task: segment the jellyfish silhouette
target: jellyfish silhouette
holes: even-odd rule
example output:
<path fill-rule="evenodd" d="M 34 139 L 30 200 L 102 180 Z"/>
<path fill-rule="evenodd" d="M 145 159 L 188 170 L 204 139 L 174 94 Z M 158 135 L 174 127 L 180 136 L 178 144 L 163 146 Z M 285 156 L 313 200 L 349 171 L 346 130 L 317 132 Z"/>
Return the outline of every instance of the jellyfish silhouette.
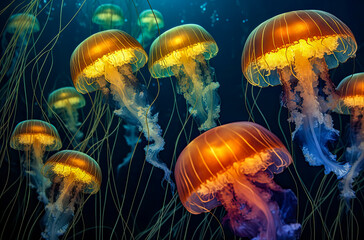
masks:
<path fill-rule="evenodd" d="M 331 108 L 330 104 L 335 102 L 335 90 L 329 76 L 328 70 L 337 67 L 340 62 L 344 62 L 350 57 L 354 57 L 357 47 L 355 39 L 351 31 L 344 23 L 334 16 L 326 12 L 315 10 L 304 10 L 290 12 L 278 15 L 264 22 L 252 31 L 245 44 L 242 56 L 242 69 L 245 77 L 252 85 L 262 87 L 273 86 L 283 84 L 283 103 L 288 109 L 290 113 L 289 122 L 294 122 L 296 127 L 291 137 L 300 142 L 306 161 L 313 166 L 325 165 L 325 174 L 332 172 L 336 174 L 338 178 L 342 178 L 348 171 L 350 167 L 349 163 L 342 165 L 336 161 L 336 156 L 329 151 L 327 144 L 335 138 L 338 133 L 333 127 L 332 119 L 327 110 Z"/>
<path fill-rule="evenodd" d="M 199 125 L 199 130 L 207 130 L 216 126 L 215 120 L 218 119 L 220 110 L 219 99 L 217 92 L 220 83 L 213 81 L 213 69 L 205 62 L 217 54 L 218 50 L 217 44 L 210 34 L 205 29 L 198 25 L 192 24 L 187 24 L 172 28 L 162 34 L 152 43 L 149 54 L 149 61 L 148 65 L 151 75 L 155 78 L 161 78 L 175 75 L 177 78 L 178 92 L 184 96 L 190 106 L 189 111 L 196 119 Z"/>
<path fill-rule="evenodd" d="M 346 149 L 346 158 L 348 159 L 352 166 L 348 174 L 344 176 L 340 183 L 339 187 L 341 188 L 341 195 L 344 199 L 349 200 L 355 197 L 355 193 L 352 188 L 355 179 L 363 168 L 364 160 L 364 85 L 364 73 L 358 73 L 345 77 L 340 83 L 336 89 L 340 97 L 340 100 L 335 111 L 344 114 L 351 114 L 351 129 L 353 137 L 351 146 Z"/>
<path fill-rule="evenodd" d="M 192 141 L 182 152 L 177 161 L 175 169 L 175 175 L 178 193 L 181 201 L 185 208 L 192 214 L 198 214 L 209 211 L 222 204 L 227 212 L 226 220 L 236 236 L 263 240 L 288 239 L 297 239 L 300 231 L 300 224 L 296 223 L 295 213 L 297 204 L 297 199 L 292 191 L 283 189 L 273 181 L 274 174 L 281 173 L 292 161 L 291 155 L 279 139 L 272 133 L 258 124 L 247 122 L 236 122 L 214 128 L 202 134 Z"/>
<path fill-rule="evenodd" d="M 143 46 L 145 48 L 151 44 L 151 43 L 158 34 L 158 30 L 164 27 L 164 20 L 163 16 L 159 11 L 155 10 L 148 9 L 140 13 L 138 20 L 138 25 L 141 29 L 141 32 L 137 38 L 137 39 Z"/>
<path fill-rule="evenodd" d="M 38 199 L 42 202 L 46 204 L 48 203 L 48 199 L 46 193 L 47 188 L 51 185 L 51 182 L 40 173 L 43 166 L 43 160 L 44 152 L 58 150 L 62 147 L 62 144 L 58 132 L 54 126 L 46 122 L 39 120 L 27 120 L 17 124 L 10 138 L 10 147 L 17 150 L 26 151 L 26 159 L 23 164 L 30 179 L 30 186 L 36 189 L 38 194 Z M 32 154 L 31 160 L 29 154 Z"/>
<path fill-rule="evenodd" d="M 135 39 L 125 32 L 118 30 L 109 30 L 97 33 L 84 40 L 74 51 L 71 57 L 71 73 L 74 84 L 77 90 L 82 93 L 87 93 L 100 89 L 105 93 L 110 91 L 114 99 L 118 104 L 121 109 L 115 110 L 115 114 L 121 117 L 129 124 L 138 125 L 139 131 L 143 132 L 146 139 L 155 143 L 149 144 L 145 147 L 146 157 L 146 161 L 164 171 L 164 180 L 168 181 L 171 185 L 173 190 L 173 183 L 170 177 L 171 172 L 167 166 L 158 159 L 158 154 L 163 149 L 165 142 L 161 135 L 162 130 L 158 124 L 158 114 L 151 116 L 151 106 L 147 103 L 146 96 L 147 92 L 132 73 L 144 66 L 147 60 L 147 55 L 141 45 Z"/>
<path fill-rule="evenodd" d="M 54 192 L 52 194 L 56 199 L 56 201 L 50 201 L 45 209 L 45 214 L 43 219 L 45 227 L 42 237 L 46 239 L 54 240 L 65 233 L 74 214 L 75 208 L 75 204 L 79 201 L 78 197 L 81 192 L 89 194 L 94 194 L 98 192 L 100 188 L 102 177 L 101 170 L 97 162 L 88 155 L 81 152 L 70 150 L 63 150 L 51 156 L 46 162 L 42 171 L 43 175 L 51 180 L 54 184 L 59 185 L 58 195 Z M 54 191 L 57 188 L 53 188 Z"/>
<path fill-rule="evenodd" d="M 3 55 L 6 55 L 7 52 L 12 54 L 8 56 L 13 60 L 11 61 L 5 62 L 4 66 L 6 70 L 6 74 L 8 75 L 12 74 L 16 65 L 20 55 L 24 52 L 27 46 L 30 39 L 30 34 L 40 31 L 40 25 L 37 19 L 34 15 L 25 13 L 19 13 L 11 16 L 9 19 L 2 37 L 2 43 Z M 11 34 L 11 38 L 9 42 L 7 39 L 7 35 Z M 14 47 L 14 51 L 6 50 Z"/>
<path fill-rule="evenodd" d="M 122 10 L 119 6 L 112 4 L 103 4 L 96 8 L 91 21 L 98 25 L 99 25 L 105 30 L 121 27 L 124 23 L 124 15 Z"/>
<path fill-rule="evenodd" d="M 49 115 L 51 118 L 54 112 L 59 115 L 63 121 L 66 127 L 67 127 L 74 137 L 75 144 L 79 143 L 83 136 L 83 133 L 79 129 L 80 124 L 82 124 L 78 122 L 78 114 L 77 109 L 81 108 L 85 106 L 85 99 L 81 94 L 77 92 L 75 88 L 71 87 L 66 87 L 55 90 L 48 96 Z"/>

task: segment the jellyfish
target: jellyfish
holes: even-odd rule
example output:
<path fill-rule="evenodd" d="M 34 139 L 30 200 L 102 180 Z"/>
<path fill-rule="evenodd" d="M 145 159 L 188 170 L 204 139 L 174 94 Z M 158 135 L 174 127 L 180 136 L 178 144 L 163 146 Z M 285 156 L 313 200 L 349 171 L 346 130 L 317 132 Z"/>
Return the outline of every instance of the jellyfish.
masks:
<path fill-rule="evenodd" d="M 222 205 L 228 213 L 223 222 L 228 222 L 234 234 L 240 237 L 245 237 L 263 240 L 288 239 L 298 239 L 300 231 L 300 224 L 296 223 L 295 213 L 297 204 L 297 199 L 292 191 L 283 189 L 273 181 L 274 174 L 280 174 L 292 161 L 291 155 L 279 139 L 272 133 L 258 124 L 247 122 L 235 122 L 214 128 L 202 134 L 192 141 L 182 152 L 178 158 L 175 169 L 175 176 L 179 198 L 186 209 L 193 214 L 198 214 L 209 211 L 218 206 Z"/>
<path fill-rule="evenodd" d="M 40 25 L 37 19 L 34 15 L 25 13 L 19 13 L 11 16 L 9 19 L 2 37 L 2 42 L 3 56 L 8 56 L 6 57 L 12 60 L 4 62 L 4 66 L 7 75 L 11 75 L 16 67 L 17 61 L 22 53 L 25 52 L 31 34 L 40 31 Z M 11 34 L 12 36 L 9 42 L 7 39 L 7 34 Z M 14 51 L 11 51 L 10 48 L 14 48 Z M 9 53 L 10 55 L 6 54 Z"/>
<path fill-rule="evenodd" d="M 207 130 L 216 126 L 216 121 L 219 117 L 220 107 L 217 91 L 219 83 L 213 81 L 214 70 L 205 62 L 217 54 L 218 50 L 217 44 L 210 34 L 205 29 L 198 25 L 192 24 L 187 24 L 172 28 L 162 34 L 152 43 L 149 54 L 149 61 L 148 65 L 151 75 L 155 78 L 161 78 L 175 75 L 178 78 L 177 85 L 178 92 L 184 96 L 189 106 L 189 111 L 193 117 L 195 117 L 199 126 L 199 130 Z"/>
<path fill-rule="evenodd" d="M 48 199 L 46 191 L 51 184 L 51 182 L 41 174 L 41 170 L 44 164 L 43 161 L 44 151 L 53 151 L 58 150 L 63 146 L 56 128 L 49 123 L 39 120 L 26 120 L 18 123 L 13 132 L 10 139 L 10 147 L 17 150 L 25 151 L 27 156 L 25 162 L 23 163 L 27 173 L 30 178 L 30 187 L 36 189 L 38 194 L 38 200 L 46 204 L 48 203 Z M 28 158 L 30 153 L 32 154 L 32 159 Z"/>
<path fill-rule="evenodd" d="M 54 191 L 52 194 L 56 199 L 56 201 L 50 201 L 45 208 L 45 214 L 43 218 L 45 229 L 41 236 L 45 239 L 54 240 L 65 233 L 74 214 L 75 209 L 75 205 L 79 200 L 80 191 L 87 194 L 96 194 L 100 188 L 102 177 L 101 170 L 97 162 L 91 157 L 84 153 L 72 150 L 63 150 L 51 156 L 46 162 L 42 171 L 43 175 L 51 180 L 54 184 L 59 185 L 58 195 Z"/>
<path fill-rule="evenodd" d="M 116 102 L 119 106 L 119 109 L 115 110 L 115 114 L 119 116 L 129 124 L 137 125 L 139 130 L 143 132 L 148 144 L 145 148 L 147 162 L 164 171 L 164 180 L 171 184 L 172 190 L 174 185 L 170 177 L 171 172 L 165 163 L 161 162 L 158 158 L 158 154 L 164 147 L 165 142 L 161 135 L 162 130 L 158 123 L 158 113 L 154 115 L 151 114 L 151 106 L 147 103 L 146 94 L 146 90 L 139 82 L 133 73 L 145 65 L 147 59 L 147 55 L 141 45 L 135 39 L 125 32 L 118 30 L 108 30 L 94 34 L 83 41 L 73 52 L 70 63 L 72 79 L 77 90 L 81 93 L 86 93 L 101 89 L 104 94 L 110 92 Z"/>
<path fill-rule="evenodd" d="M 345 62 L 349 57 L 354 57 L 357 47 L 355 39 L 349 28 L 340 20 L 327 12 L 315 10 L 304 10 L 300 11 L 294 11 L 278 15 L 264 22 L 254 29 L 246 41 L 242 55 L 242 70 L 246 78 L 252 85 L 262 87 L 283 85 L 283 104 L 291 112 L 288 121 L 296 123 L 292 138 L 299 141 L 306 160 L 311 166 L 317 166 L 324 165 L 326 175 L 333 171 L 340 180 L 350 170 L 350 163 L 342 164 L 336 161 L 336 156 L 331 153 L 328 147 L 328 143 L 334 140 L 339 132 L 334 129 L 332 119 L 328 111 L 337 98 L 334 87 L 329 77 L 328 70 L 337 67 L 340 62 Z"/>
<path fill-rule="evenodd" d="M 124 15 L 122 9 L 118 6 L 114 4 L 101 4 L 95 11 L 92 18 L 92 22 L 98 25 L 99 25 L 105 30 L 121 27 L 124 23 Z"/>
<path fill-rule="evenodd" d="M 349 200 L 355 197 L 355 193 L 352 188 L 355 179 L 363 168 L 364 160 L 364 73 L 358 73 L 345 77 L 340 83 L 336 89 L 340 97 L 338 106 L 335 111 L 342 114 L 351 114 L 351 129 L 353 137 L 351 146 L 346 149 L 346 157 L 351 164 L 351 168 L 347 175 L 345 175 L 341 181 L 339 186 L 341 189 L 341 195 L 344 199 Z"/>
<path fill-rule="evenodd" d="M 54 112 L 59 115 L 67 127 L 74 137 L 75 142 L 79 143 L 83 136 L 83 134 L 78 127 L 82 124 L 78 120 L 78 114 L 77 109 L 85 107 L 85 99 L 81 94 L 77 92 L 75 88 L 71 87 L 65 87 L 56 90 L 51 93 L 48 98 L 49 114 L 51 118 Z"/>
<path fill-rule="evenodd" d="M 143 46 L 144 48 L 150 45 L 151 43 L 158 34 L 159 29 L 163 28 L 164 26 L 164 20 L 163 16 L 159 11 L 155 10 L 148 9 L 140 13 L 138 21 L 138 25 L 141 29 L 141 33 L 139 35 L 137 39 Z"/>

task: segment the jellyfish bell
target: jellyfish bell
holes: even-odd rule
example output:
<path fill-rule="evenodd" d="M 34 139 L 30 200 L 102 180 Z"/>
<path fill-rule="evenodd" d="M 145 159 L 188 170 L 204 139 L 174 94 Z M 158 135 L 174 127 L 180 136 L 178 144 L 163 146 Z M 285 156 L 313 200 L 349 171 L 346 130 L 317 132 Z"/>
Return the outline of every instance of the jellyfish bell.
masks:
<path fill-rule="evenodd" d="M 151 74 L 154 78 L 160 78 L 176 76 L 178 80 L 177 83 L 179 93 L 183 94 L 190 107 L 190 112 L 198 121 L 200 130 L 207 130 L 217 125 L 216 120 L 219 116 L 220 108 L 217 90 L 219 86 L 219 82 L 214 82 L 211 69 L 205 62 L 217 55 L 218 49 L 216 42 L 208 32 L 200 26 L 195 24 L 187 24 L 172 28 L 159 36 L 152 44 L 150 49 L 148 67 Z"/>
<path fill-rule="evenodd" d="M 337 99 L 333 85 L 329 77 L 328 70 L 337 67 L 340 62 L 344 62 L 349 58 L 355 56 L 357 46 L 354 36 L 348 27 L 340 20 L 327 12 L 315 10 L 303 10 L 284 13 L 276 16 L 264 22 L 253 30 L 246 41 L 242 55 L 242 70 L 245 77 L 252 85 L 262 87 L 283 85 L 285 104 L 291 114 L 289 121 L 295 123 L 296 127 L 293 137 L 297 137 L 301 143 L 303 152 L 307 161 L 313 166 L 324 165 L 326 174 L 332 171 L 341 179 L 348 171 L 351 165 L 347 164 L 342 165 L 336 162 L 336 157 L 328 150 L 327 143 L 335 138 L 338 133 L 333 127 L 332 119 L 328 112 Z M 320 78 L 324 84 L 321 92 L 319 88 Z"/>
<path fill-rule="evenodd" d="M 339 188 L 341 189 L 341 195 L 344 199 L 349 200 L 356 197 L 353 188 L 354 179 L 358 176 L 363 168 L 364 160 L 364 89 L 364 73 L 357 73 L 348 76 L 342 80 L 336 89 L 339 96 L 339 101 L 337 106 L 333 111 L 343 114 L 350 114 L 351 130 L 353 137 L 351 145 L 346 149 L 345 156 L 351 164 L 352 166 L 348 173 L 340 182 Z"/>
<path fill-rule="evenodd" d="M 159 161 L 158 156 L 159 152 L 164 149 L 164 140 L 161 135 L 162 130 L 158 124 L 158 114 L 151 116 L 150 105 L 147 103 L 145 90 L 133 74 L 147 63 L 148 56 L 138 41 L 125 32 L 118 30 L 108 30 L 94 34 L 79 44 L 72 54 L 70 62 L 71 72 L 72 79 L 76 89 L 81 93 L 88 93 L 99 89 L 106 93 L 110 91 L 120 108 L 114 113 L 121 117 L 129 123 L 136 124 L 140 130 L 144 133 L 145 138 L 155 143 L 146 145 L 146 161 L 163 170 L 165 174 L 163 178 L 173 185 L 170 175 L 171 172 L 165 164 Z"/>
<path fill-rule="evenodd" d="M 124 15 L 122 9 L 118 6 L 114 4 L 103 4 L 98 7 L 97 8 L 94 13 L 92 18 L 92 22 L 101 26 L 106 30 L 109 29 L 120 27 L 124 24 Z"/>
<path fill-rule="evenodd" d="M 65 87 L 56 90 L 51 93 L 48 98 L 49 116 L 51 117 L 53 112 L 60 115 L 65 124 L 78 141 L 82 138 L 83 134 L 78 128 L 80 124 L 78 121 L 78 114 L 77 109 L 83 108 L 86 104 L 85 99 L 75 88 L 71 87 Z"/>
<path fill-rule="evenodd" d="M 179 197 L 185 208 L 192 214 L 198 214 L 211 211 L 215 207 L 223 205 L 227 213 L 227 218 L 232 229 L 237 236 L 264 239 L 297 239 L 300 229 L 300 225 L 294 222 L 294 217 L 297 200 L 292 191 L 284 190 L 273 181 L 273 175 L 280 173 L 292 163 L 291 155 L 279 139 L 272 133 L 258 124 L 247 122 L 236 122 L 214 128 L 202 134 L 191 142 L 182 152 L 177 161 L 175 169 L 175 176 Z M 279 205 L 277 199 L 281 199 L 284 204 Z"/>
<path fill-rule="evenodd" d="M 163 16 L 159 11 L 155 10 L 148 9 L 140 13 L 138 20 L 138 26 L 140 27 L 141 31 L 141 32 L 137 39 L 144 47 L 148 47 L 158 34 L 160 28 L 161 30 L 164 26 L 164 20 Z"/>
<path fill-rule="evenodd" d="M 53 182 L 60 185 L 56 201 L 50 201 L 46 207 L 44 219 L 45 229 L 41 236 L 46 239 L 56 239 L 65 233 L 74 214 L 75 209 L 75 205 L 77 202 L 79 193 L 96 194 L 100 188 L 102 177 L 101 169 L 96 161 L 88 155 L 81 152 L 70 150 L 63 150 L 51 156 L 46 162 L 42 171 L 43 175 L 48 178 Z M 54 192 L 53 195 L 57 195 Z"/>
<path fill-rule="evenodd" d="M 44 151 L 53 151 L 58 150 L 63 146 L 59 136 L 58 132 L 54 126 L 46 122 L 39 120 L 27 120 L 17 124 L 10 138 L 10 147 L 17 150 L 25 151 L 27 155 L 31 152 L 33 156 L 30 162 L 28 155 L 24 164 L 27 172 L 30 176 L 31 182 L 30 181 L 31 186 L 37 189 L 39 200 L 45 203 L 47 203 L 46 189 L 50 186 L 50 182 L 42 176 L 41 171 L 43 164 Z"/>

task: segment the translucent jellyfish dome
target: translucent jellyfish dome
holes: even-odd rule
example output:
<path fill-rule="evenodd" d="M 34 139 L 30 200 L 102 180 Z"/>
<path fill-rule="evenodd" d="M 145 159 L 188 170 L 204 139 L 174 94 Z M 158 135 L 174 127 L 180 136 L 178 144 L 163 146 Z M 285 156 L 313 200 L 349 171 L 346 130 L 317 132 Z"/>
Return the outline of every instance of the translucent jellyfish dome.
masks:
<path fill-rule="evenodd" d="M 163 28 L 164 26 L 164 19 L 162 14 L 157 10 L 154 10 L 149 9 L 145 10 L 139 14 L 138 26 L 142 27 L 144 29 L 148 30 L 149 32 L 157 30 L 159 26 L 159 28 Z"/>
<path fill-rule="evenodd" d="M 10 139 L 10 146 L 15 149 L 25 151 L 30 150 L 30 146 L 34 148 L 38 146 L 47 151 L 52 151 L 60 149 L 62 145 L 58 132 L 54 126 L 46 122 L 39 120 L 26 120 L 18 123 L 13 132 Z"/>
<path fill-rule="evenodd" d="M 85 106 L 85 100 L 83 96 L 79 93 L 78 93 L 74 87 L 63 87 L 65 88 L 60 88 L 54 91 L 49 95 L 48 99 L 48 103 L 50 108 L 57 112 L 58 111 L 63 110 L 70 107 L 76 109 L 81 108 Z"/>
<path fill-rule="evenodd" d="M 124 23 L 124 15 L 122 9 L 118 6 L 114 4 L 103 4 L 98 7 L 97 8 L 94 13 L 92 18 L 92 22 L 101 26 L 106 30 L 106 29 L 110 29 L 115 27 L 119 27 L 123 25 Z"/>
<path fill-rule="evenodd" d="M 336 89 L 340 97 L 340 100 L 337 108 L 336 109 L 337 112 L 345 114 L 350 114 L 350 108 L 352 112 L 356 109 L 364 108 L 364 73 L 358 73 L 347 76 L 343 79 L 339 84 Z"/>
<path fill-rule="evenodd" d="M 281 173 L 292 161 L 291 155 L 279 139 L 272 133 L 258 124 L 247 122 L 237 122 L 216 127 L 204 133 L 189 143 L 179 156 L 175 169 L 175 175 L 178 193 L 182 203 L 189 212 L 193 214 L 207 212 L 222 204 L 228 213 L 227 218 L 234 233 L 240 237 L 244 237 L 265 239 L 295 239 L 300 227 L 299 224 L 285 224 L 295 220 L 284 213 L 295 211 L 296 198 L 291 191 L 284 190 L 274 183 L 273 174 Z M 290 206 L 279 206 L 275 200 L 278 195 L 290 198 Z"/>
<path fill-rule="evenodd" d="M 35 16 L 31 14 L 25 13 L 20 13 L 12 15 L 9 19 L 6 27 L 6 31 L 13 34 L 17 31 L 21 32 L 24 31 L 32 30 L 32 32 L 37 32 L 40 30 L 40 26 L 39 22 Z"/>

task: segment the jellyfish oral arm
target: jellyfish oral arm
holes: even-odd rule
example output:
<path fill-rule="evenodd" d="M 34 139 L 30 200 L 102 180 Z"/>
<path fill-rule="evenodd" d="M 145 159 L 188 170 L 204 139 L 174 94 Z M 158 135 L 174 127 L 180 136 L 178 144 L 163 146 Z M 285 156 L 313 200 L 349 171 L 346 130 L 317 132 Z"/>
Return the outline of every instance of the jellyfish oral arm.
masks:
<path fill-rule="evenodd" d="M 150 163 L 154 166 L 163 170 L 164 172 L 164 180 L 171 184 L 172 192 L 174 189 L 174 184 L 170 177 L 171 171 L 167 166 L 158 159 L 158 155 L 161 150 L 163 150 L 165 142 L 161 135 L 162 130 L 158 124 L 158 114 L 151 116 L 151 108 L 146 102 L 144 94 L 135 87 L 137 80 L 131 71 L 131 67 L 126 65 L 122 66 L 118 69 L 106 63 L 105 76 L 106 80 L 110 83 L 110 89 L 115 101 L 119 103 L 120 109 L 115 111 L 116 114 L 131 122 L 136 122 L 136 124 L 140 125 L 141 130 L 148 141 L 149 142 L 155 142 L 153 144 L 149 144 L 145 149 L 146 153 L 146 161 Z"/>

